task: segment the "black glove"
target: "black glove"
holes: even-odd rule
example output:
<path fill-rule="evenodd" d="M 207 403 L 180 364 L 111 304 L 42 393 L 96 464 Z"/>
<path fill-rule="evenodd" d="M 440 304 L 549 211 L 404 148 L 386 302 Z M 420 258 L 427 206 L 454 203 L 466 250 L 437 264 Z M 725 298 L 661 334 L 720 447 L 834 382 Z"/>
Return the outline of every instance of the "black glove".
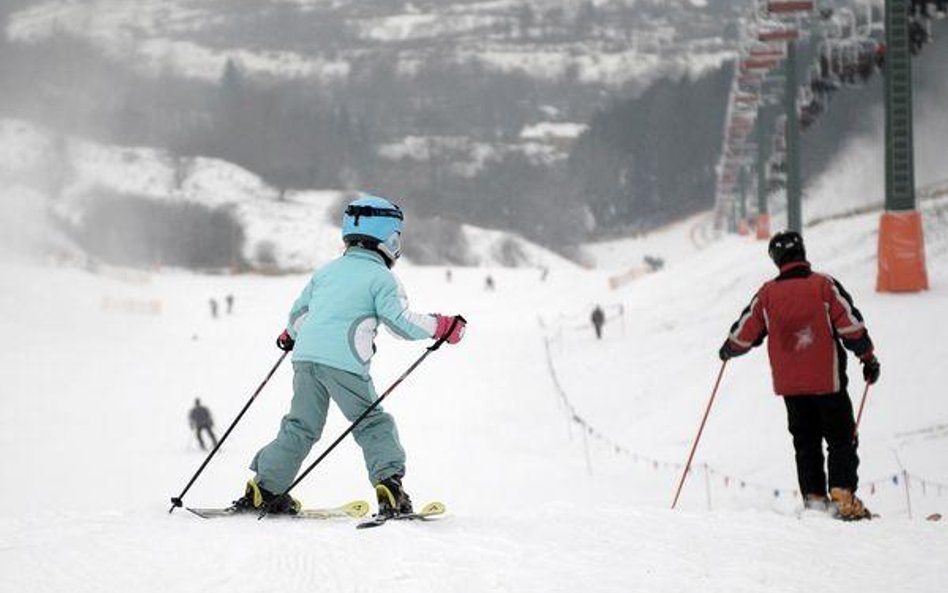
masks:
<path fill-rule="evenodd" d="M 721 347 L 719 351 L 719 357 L 723 362 L 740 355 L 744 353 L 743 352 L 733 347 L 731 343 L 730 339 L 727 339 Z"/>
<path fill-rule="evenodd" d="M 880 374 L 880 364 L 877 358 L 873 355 L 866 359 L 862 360 L 862 369 L 865 382 L 869 384 L 873 384 L 878 381 Z"/>
<path fill-rule="evenodd" d="M 278 348 L 286 352 L 292 351 L 295 344 L 295 340 L 289 335 L 288 330 L 284 330 L 278 337 L 276 340 L 276 344 Z"/>

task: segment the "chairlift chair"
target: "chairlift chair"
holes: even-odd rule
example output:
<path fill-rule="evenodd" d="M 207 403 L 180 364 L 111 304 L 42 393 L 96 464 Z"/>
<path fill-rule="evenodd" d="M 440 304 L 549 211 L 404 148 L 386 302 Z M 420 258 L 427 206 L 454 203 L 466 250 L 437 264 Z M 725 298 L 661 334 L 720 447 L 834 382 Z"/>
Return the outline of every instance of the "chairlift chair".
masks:
<path fill-rule="evenodd" d="M 799 30 L 795 28 L 774 28 L 759 31 L 757 37 L 760 42 L 781 42 L 794 41 L 799 39 Z"/>
<path fill-rule="evenodd" d="M 778 61 L 771 59 L 755 59 L 751 58 L 743 61 L 740 66 L 742 71 L 760 72 L 764 72 L 775 69 L 778 65 Z"/>
<path fill-rule="evenodd" d="M 813 11 L 815 4 L 812 0 L 769 0 L 767 3 L 767 10 L 769 14 L 789 15 L 805 13 L 809 13 Z"/>
<path fill-rule="evenodd" d="M 780 47 L 767 44 L 751 47 L 748 51 L 749 57 L 753 59 L 768 60 L 780 60 L 786 57 L 786 53 L 782 46 Z"/>

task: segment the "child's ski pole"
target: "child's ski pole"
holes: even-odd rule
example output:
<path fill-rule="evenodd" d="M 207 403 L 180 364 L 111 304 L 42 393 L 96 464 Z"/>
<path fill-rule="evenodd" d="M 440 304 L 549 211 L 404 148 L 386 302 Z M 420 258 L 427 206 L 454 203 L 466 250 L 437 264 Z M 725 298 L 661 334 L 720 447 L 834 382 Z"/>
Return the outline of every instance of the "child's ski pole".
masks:
<path fill-rule="evenodd" d="M 175 508 L 183 506 L 183 498 L 198 477 L 203 471 L 223 443 L 248 409 L 258 395 L 263 389 L 287 355 L 289 351 L 284 351 L 269 372 L 224 434 L 187 484 L 179 496 L 171 498 L 172 506 L 169 510 L 171 514 Z"/>
<path fill-rule="evenodd" d="M 386 389 L 384 393 L 373 402 L 336 440 L 285 489 L 277 499 L 287 494 L 297 485 L 348 435 L 354 430 L 356 426 L 378 407 L 387 396 L 398 387 L 405 378 L 409 375 L 433 352 L 439 349 L 453 331 L 458 321 L 466 322 L 462 316 L 458 315 L 453 321 L 451 327 L 444 336 L 428 347 L 422 355 Z M 259 516 L 260 520 L 269 513 L 269 505 L 265 504 Z"/>

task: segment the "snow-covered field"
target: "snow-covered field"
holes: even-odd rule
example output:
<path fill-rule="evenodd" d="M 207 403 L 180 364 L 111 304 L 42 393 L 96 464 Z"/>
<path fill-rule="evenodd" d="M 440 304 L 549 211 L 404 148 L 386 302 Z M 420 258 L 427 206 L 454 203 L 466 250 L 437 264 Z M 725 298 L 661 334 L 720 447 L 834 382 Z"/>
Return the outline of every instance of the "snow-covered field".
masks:
<path fill-rule="evenodd" d="M 408 488 L 417 503 L 439 498 L 448 504 L 448 517 L 428 524 L 397 524 L 360 532 L 350 522 L 203 520 L 168 507 L 203 459 L 188 431 L 186 414 L 195 396 L 211 406 L 221 434 L 280 355 L 272 343 L 305 276 L 283 277 L 115 274 L 105 276 L 18 263 L 0 263 L 0 436 L 7 482 L 0 496 L 0 592 L 7 592 L 458 591 L 673 591 L 829 591 L 840 592 L 943 591 L 948 580 L 948 523 L 924 521 L 924 515 L 948 510 L 948 405 L 939 368 L 948 355 L 944 312 L 948 302 L 948 203 L 926 205 L 930 291 L 913 296 L 874 293 L 876 214 L 820 225 L 806 231 L 814 265 L 836 275 L 852 292 L 877 343 L 884 375 L 871 392 L 862 425 L 862 497 L 882 519 L 856 525 L 796 514 L 792 450 L 781 402 L 771 395 L 765 354 L 760 350 L 729 364 L 678 510 L 669 510 L 674 487 L 719 367 L 716 351 L 728 327 L 759 284 L 773 273 L 760 242 L 733 237 L 694 250 L 689 224 L 650 238 L 673 253 L 666 269 L 611 291 L 606 286 L 610 271 L 553 265 L 545 279 L 535 270 L 456 268 L 449 284 L 443 268 L 398 266 L 416 310 L 462 312 L 471 322 L 464 342 L 435 352 L 388 400 L 409 455 Z M 184 500 L 193 505 L 224 505 L 241 493 L 252 453 L 272 437 L 290 399 L 289 366 L 278 372 Z M 357 448 L 348 439 L 294 492 L 309 506 L 372 496 Z M 422 353 L 425 344 L 400 342 L 382 334 L 373 373 L 380 391 Z M 602 342 L 582 323 L 594 302 L 625 312 L 608 323 Z M 211 320 L 208 298 L 235 295 L 235 313 Z M 313 458 L 345 426 L 335 409 Z M 851 395 L 858 400 L 863 385 L 855 368 Z M 495 292 L 482 289 L 488 272 L 497 280 Z"/>

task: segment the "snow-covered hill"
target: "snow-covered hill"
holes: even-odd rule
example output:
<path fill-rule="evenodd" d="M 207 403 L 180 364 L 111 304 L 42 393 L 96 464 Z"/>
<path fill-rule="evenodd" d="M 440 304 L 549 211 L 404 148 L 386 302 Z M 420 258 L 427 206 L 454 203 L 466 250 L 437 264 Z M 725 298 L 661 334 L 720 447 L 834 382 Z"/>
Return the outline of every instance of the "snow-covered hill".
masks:
<path fill-rule="evenodd" d="M 442 267 L 398 266 L 416 310 L 464 313 L 471 325 L 463 343 L 434 353 L 394 393 L 385 407 L 395 415 L 410 459 L 406 483 L 415 500 L 444 499 L 450 514 L 438 523 L 393 525 L 357 532 L 351 522 L 205 521 L 167 508 L 203 459 L 187 430 L 186 412 L 195 396 L 211 406 L 221 433 L 280 354 L 271 343 L 305 277 L 205 276 L 174 272 L 125 278 L 95 276 L 76 270 L 2 264 L 0 275 L 0 368 L 3 372 L 0 435 L 8 483 L 0 507 L 0 592 L 24 591 L 391 591 L 730 591 L 938 592 L 948 580 L 948 530 L 921 517 L 948 509 L 948 407 L 938 370 L 948 354 L 944 310 L 948 303 L 948 204 L 943 200 L 925 205 L 931 291 L 913 296 L 874 293 L 876 214 L 808 228 L 808 250 L 816 266 L 837 276 L 852 292 L 878 345 L 883 379 L 870 393 L 861 429 L 862 495 L 881 520 L 849 525 L 807 515 L 797 519 L 792 451 L 781 402 L 771 394 L 765 355 L 760 350 L 729 364 L 678 511 L 667 508 L 718 368 L 716 348 L 757 285 L 774 273 L 760 242 L 731 236 L 689 255 L 690 229 L 678 226 L 653 239 L 678 253 L 666 269 L 611 291 L 606 270 L 553 269 L 544 277 L 532 270 L 456 268 L 449 283 Z M 185 499 L 188 504 L 223 504 L 240 494 L 252 453 L 271 438 L 289 402 L 291 372 L 281 367 Z M 306 503 L 317 506 L 370 495 L 356 446 L 348 439 L 295 492 Z M 423 350 L 425 344 L 400 342 L 382 335 L 373 371 L 379 389 L 389 385 Z M 602 342 L 582 322 L 594 302 L 624 313 L 608 321 Z M 229 293 L 237 298 L 233 314 L 211 319 L 206 301 Z M 334 409 L 317 454 L 345 425 Z M 496 291 L 483 290 L 486 273 L 494 275 Z M 861 382 L 853 372 L 852 397 L 859 398 Z"/>
<path fill-rule="evenodd" d="M 288 270 L 307 270 L 336 256 L 341 248 L 338 220 L 340 205 L 345 199 L 342 191 L 279 191 L 248 170 L 226 161 L 205 157 L 180 158 L 152 148 L 106 145 L 78 138 L 54 134 L 45 129 L 20 120 L 0 120 L 0 206 L 6 238 L 1 241 L 8 249 L 77 254 L 77 247 L 62 248 L 69 241 L 56 232 L 48 213 L 75 222 L 81 221 L 91 203 L 104 194 L 172 203 L 191 203 L 213 208 L 230 208 L 245 232 L 242 257 L 253 265 Z M 550 251 L 513 234 L 464 225 L 463 234 L 470 248 L 468 256 L 472 264 L 541 267 L 567 267 L 575 265 Z M 407 222 L 406 241 L 410 241 L 411 221 Z"/>

